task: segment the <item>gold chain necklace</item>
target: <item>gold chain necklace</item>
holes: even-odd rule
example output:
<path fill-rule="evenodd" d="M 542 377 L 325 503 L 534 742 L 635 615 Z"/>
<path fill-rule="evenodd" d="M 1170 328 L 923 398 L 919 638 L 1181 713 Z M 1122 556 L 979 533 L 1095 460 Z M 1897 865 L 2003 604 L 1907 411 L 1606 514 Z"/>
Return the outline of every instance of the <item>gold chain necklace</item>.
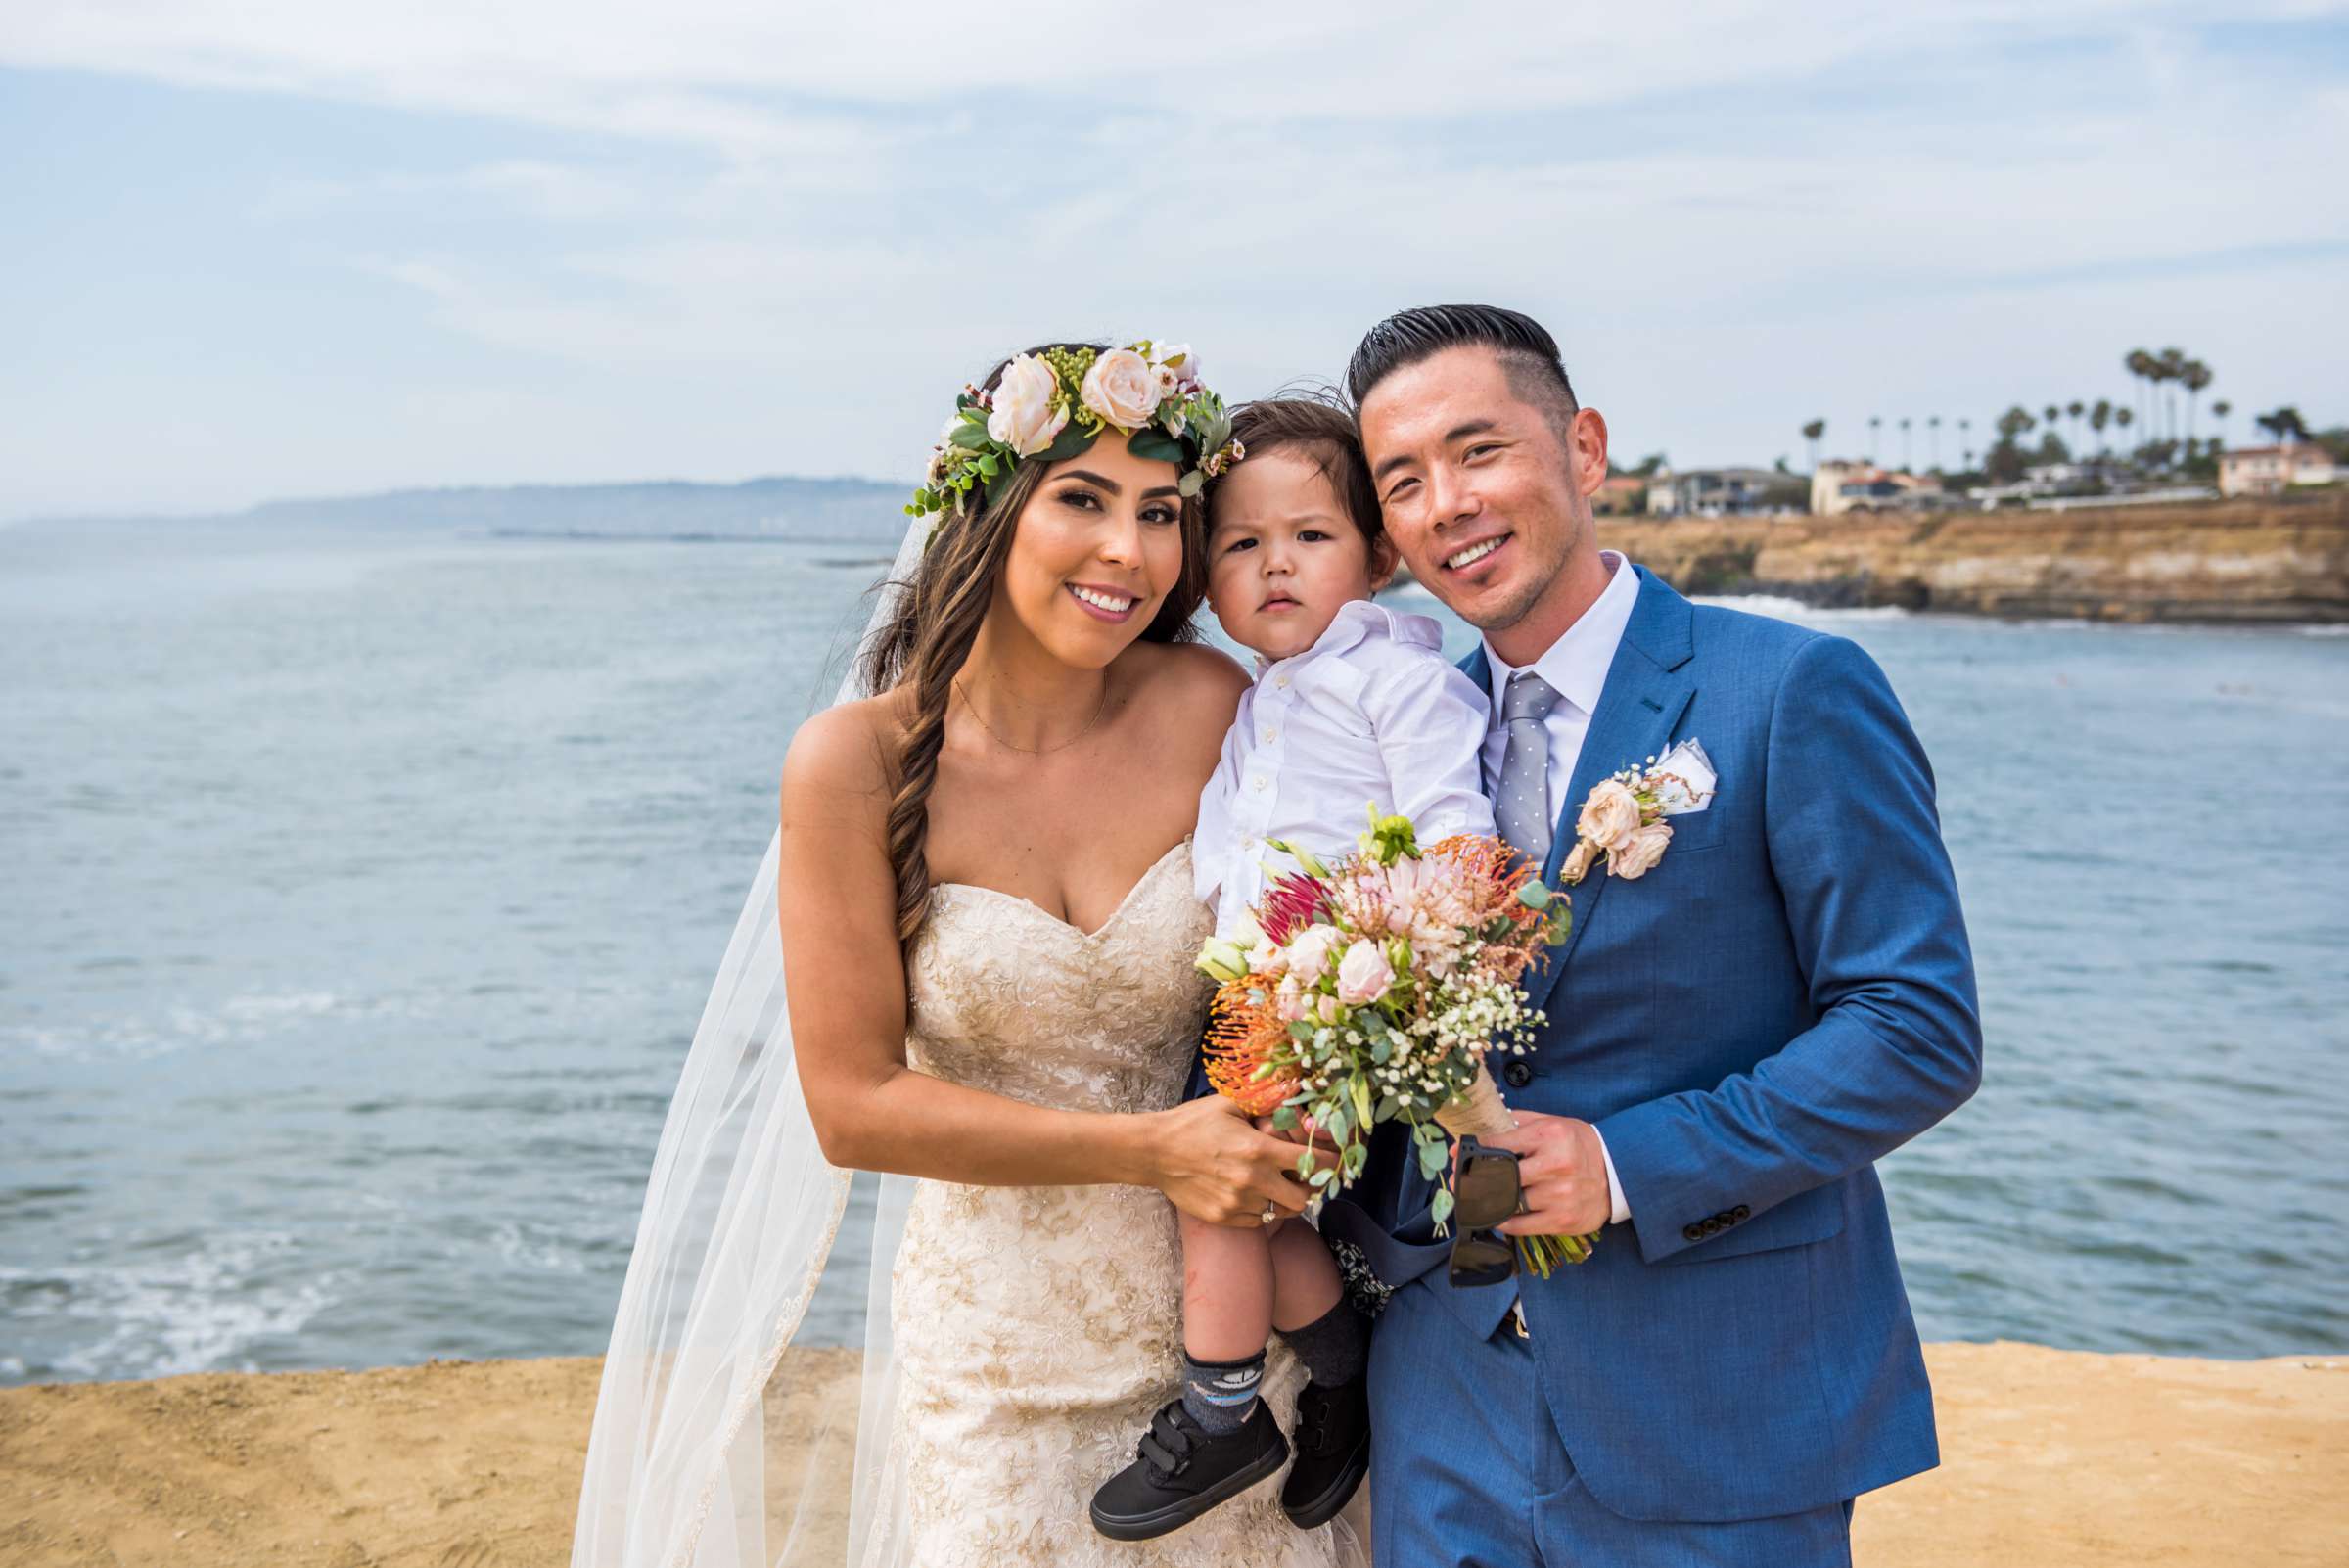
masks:
<path fill-rule="evenodd" d="M 1008 749 L 1030 755 L 1048 755 L 1072 746 L 1090 732 L 1106 710 L 1109 682 L 1105 674 L 1101 700 L 1093 715 L 1082 728 L 1067 740 L 1047 748 L 1028 748 L 1010 742 L 993 730 L 981 714 L 959 681 L 953 682 L 953 688 L 985 730 L 1001 745 Z"/>

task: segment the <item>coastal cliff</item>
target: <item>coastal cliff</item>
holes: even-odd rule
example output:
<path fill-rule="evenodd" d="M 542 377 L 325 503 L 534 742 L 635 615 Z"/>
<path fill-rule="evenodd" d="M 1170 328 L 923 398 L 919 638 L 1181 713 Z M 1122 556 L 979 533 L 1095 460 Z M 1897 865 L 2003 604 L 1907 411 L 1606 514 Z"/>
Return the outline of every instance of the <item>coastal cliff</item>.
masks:
<path fill-rule="evenodd" d="M 142 1382 L 39 1385 L 0 1390 L 0 1564 L 91 1568 L 558 1568 L 566 1562 L 601 1360 L 587 1358 L 273 1374 L 201 1374 Z M 2349 1362 L 2323 1357 L 2234 1362 L 2086 1354 L 2001 1343 L 1927 1346 L 1944 1454 L 1941 1467 L 1862 1499 L 1856 1524 L 1856 1560 L 1901 1568 L 1971 1568 L 1984 1563 L 2094 1568 L 2187 1562 L 2223 1568 L 2339 1563 L 2345 1540 L 2339 1504 L 2349 1468 Z M 855 1414 L 844 1395 L 854 1352 L 792 1352 L 804 1398 L 766 1406 L 788 1473 L 810 1439 L 845 1466 Z M 848 1500 L 842 1495 L 816 1499 L 809 1536 L 788 1562 L 839 1562 Z"/>
<path fill-rule="evenodd" d="M 1600 542 L 1654 570 L 1686 594 L 1775 594 L 1825 607 L 1896 606 L 1916 610 L 2012 617 L 2232 623 L 2349 623 L 2349 489 L 2278 499 L 2050 511 L 1949 512 L 1915 517 L 1872 516 L 1660 520 L 1601 517 Z"/>

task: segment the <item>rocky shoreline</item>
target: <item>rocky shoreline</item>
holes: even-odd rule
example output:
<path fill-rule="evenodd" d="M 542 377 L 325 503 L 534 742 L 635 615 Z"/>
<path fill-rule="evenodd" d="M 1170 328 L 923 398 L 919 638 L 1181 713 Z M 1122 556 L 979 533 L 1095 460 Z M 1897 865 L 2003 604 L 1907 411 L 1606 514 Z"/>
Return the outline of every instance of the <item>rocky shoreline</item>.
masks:
<path fill-rule="evenodd" d="M 1600 518 L 1600 541 L 1658 572 L 1685 594 L 1773 594 L 1827 608 L 1880 607 L 2010 618 L 2229 624 L 2338 623 L 2349 621 L 2349 490 L 2331 489 L 2279 499 L 2045 511 L 1948 512 L 1929 515 L 1662 520 Z"/>
<path fill-rule="evenodd" d="M 576 1358 L 272 1374 L 205 1374 L 142 1381 L 0 1388 L 0 1564 L 77 1568 L 551 1568 L 566 1564 L 600 1360 Z M 2167 1563 L 2278 1567 L 2349 1561 L 2349 1358 L 2294 1358 L 2239 1362 L 2081 1353 L 2005 1343 L 1928 1346 L 1941 1428 L 1943 1466 L 1861 1499 L 1856 1522 L 1856 1560 L 1913 1568 L 2012 1564 L 2073 1568 Z M 852 1368 L 852 1352 L 794 1352 L 809 1404 L 769 1407 L 779 1436 L 842 1446 L 854 1415 L 822 1392 Z M 803 1562 L 838 1562 L 844 1498 L 824 1514 Z"/>

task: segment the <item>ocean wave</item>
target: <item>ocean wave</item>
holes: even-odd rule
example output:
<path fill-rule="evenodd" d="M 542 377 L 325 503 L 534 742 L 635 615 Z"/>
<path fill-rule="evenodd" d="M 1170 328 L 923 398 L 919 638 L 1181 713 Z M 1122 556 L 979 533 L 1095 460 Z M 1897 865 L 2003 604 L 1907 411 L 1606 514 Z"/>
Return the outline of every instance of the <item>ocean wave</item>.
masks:
<path fill-rule="evenodd" d="M 143 1061 L 188 1048 L 249 1042 L 306 1022 L 335 1014 L 371 1014 L 390 1010 L 383 1002 L 354 1002 L 330 992 L 252 992 L 228 997 L 209 1008 L 175 1005 L 157 1013 L 87 1021 L 61 1027 L 19 1025 L 0 1029 L 0 1055 L 16 1047 L 43 1055 L 74 1059 L 103 1055 Z"/>
<path fill-rule="evenodd" d="M 0 1268 L 0 1297 L 23 1337 L 8 1372 L 50 1380 L 144 1378 L 211 1370 L 259 1370 L 240 1354 L 261 1338 L 295 1335 L 336 1299 L 334 1272 L 290 1280 L 278 1276 L 297 1271 L 295 1236 L 281 1230 L 211 1235 L 178 1257 L 147 1265 L 69 1264 L 39 1269 Z M 35 1338 L 54 1347 L 27 1364 L 23 1338 Z"/>
<path fill-rule="evenodd" d="M 1913 612 L 1898 606 L 1832 608 L 1815 606 L 1784 596 L 1756 594 L 1752 595 L 1691 595 L 1693 603 L 1741 611 L 1782 620 L 1810 622 L 1865 622 L 1902 620 L 1911 617 Z"/>

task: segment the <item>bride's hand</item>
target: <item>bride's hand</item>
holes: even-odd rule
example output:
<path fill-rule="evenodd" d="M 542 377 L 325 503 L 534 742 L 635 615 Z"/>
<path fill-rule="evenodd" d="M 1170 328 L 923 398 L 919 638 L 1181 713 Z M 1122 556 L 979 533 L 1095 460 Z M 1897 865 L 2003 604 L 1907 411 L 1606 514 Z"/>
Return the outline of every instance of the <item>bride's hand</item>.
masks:
<path fill-rule="evenodd" d="M 1213 1094 L 1159 1114 L 1152 1141 L 1154 1181 L 1179 1211 L 1205 1222 L 1245 1229 L 1262 1227 L 1267 1202 L 1283 1217 L 1302 1211 L 1314 1192 L 1295 1176 L 1299 1147 L 1279 1136 L 1259 1130 L 1235 1103 Z M 1316 1149 L 1313 1157 L 1320 1166 L 1335 1164 L 1333 1156 Z"/>

